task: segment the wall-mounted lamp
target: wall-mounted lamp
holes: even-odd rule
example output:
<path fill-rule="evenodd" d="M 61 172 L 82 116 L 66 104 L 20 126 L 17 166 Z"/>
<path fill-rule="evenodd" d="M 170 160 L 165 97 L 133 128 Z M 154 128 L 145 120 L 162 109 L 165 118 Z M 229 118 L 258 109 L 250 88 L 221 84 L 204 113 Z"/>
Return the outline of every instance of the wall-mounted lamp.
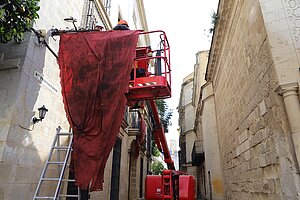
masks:
<path fill-rule="evenodd" d="M 32 129 L 28 128 L 25 127 L 20 124 L 19 125 L 21 128 L 26 130 L 31 131 L 34 129 L 34 124 L 38 123 L 38 122 L 43 120 L 44 119 L 46 114 L 48 111 L 48 109 L 43 105 L 42 107 L 38 108 L 39 114 L 39 119 L 35 117 L 34 117 L 30 123 L 29 127 L 30 126 L 32 126 Z"/>
<path fill-rule="evenodd" d="M 32 119 L 33 124 L 39 123 L 38 122 L 43 120 L 46 114 L 47 111 L 48 113 L 48 109 L 43 105 L 42 107 L 38 108 L 39 114 L 39 119 L 35 117 Z"/>
<path fill-rule="evenodd" d="M 74 27 L 76 32 L 78 32 L 78 30 L 75 24 L 76 21 L 77 23 L 77 20 L 71 16 L 72 17 L 66 18 L 63 20 L 67 22 L 72 22 L 72 23 Z"/>

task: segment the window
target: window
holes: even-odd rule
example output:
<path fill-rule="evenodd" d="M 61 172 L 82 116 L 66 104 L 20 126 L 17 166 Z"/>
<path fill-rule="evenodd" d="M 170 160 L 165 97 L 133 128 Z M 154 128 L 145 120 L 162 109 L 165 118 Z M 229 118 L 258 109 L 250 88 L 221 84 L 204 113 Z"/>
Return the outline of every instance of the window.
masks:
<path fill-rule="evenodd" d="M 117 139 L 113 149 L 113 159 L 112 166 L 111 183 L 110 200 L 118 200 L 119 198 L 119 190 L 120 174 L 120 170 L 121 152 L 122 140 L 118 138 Z"/>
<path fill-rule="evenodd" d="M 139 113 L 137 112 L 130 112 L 131 122 L 130 124 L 131 128 L 140 128 L 139 119 Z"/>

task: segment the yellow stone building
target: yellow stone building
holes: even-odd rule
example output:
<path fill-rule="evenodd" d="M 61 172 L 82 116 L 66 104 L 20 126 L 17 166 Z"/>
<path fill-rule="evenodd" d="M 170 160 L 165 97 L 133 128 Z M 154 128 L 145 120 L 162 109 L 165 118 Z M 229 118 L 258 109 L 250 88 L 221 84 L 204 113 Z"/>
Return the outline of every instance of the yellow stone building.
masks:
<path fill-rule="evenodd" d="M 212 43 L 208 58 L 205 77 L 206 83 L 202 85 L 196 110 L 194 130 L 197 136 L 195 147 L 192 153 L 196 166 L 200 168 L 197 175 L 198 189 L 207 199 L 248 199 L 291 199 L 295 200 L 300 198 L 300 178 L 299 173 L 300 153 L 299 149 L 300 139 L 299 66 L 300 66 L 299 17 L 300 1 L 272 0 L 255 0 L 251 1 L 241 0 L 220 0 L 218 10 L 218 19 L 214 31 Z M 190 154 L 185 143 L 185 153 Z"/>
<path fill-rule="evenodd" d="M 29 32 L 25 34 L 25 39 L 20 45 L 13 42 L 0 45 L 0 149 L 0 199 L 9 200 L 32 199 L 43 168 L 58 126 L 64 131 L 68 131 L 69 127 L 63 105 L 60 85 L 59 68 L 55 57 L 45 46 L 39 43 L 35 34 Z M 73 29 L 73 25 L 63 19 L 72 17 L 77 20 L 76 25 L 78 29 L 93 29 L 96 23 L 101 22 L 106 30 L 111 30 L 117 23 L 119 19 L 124 19 L 128 22 L 131 29 L 148 30 L 143 1 L 136 0 L 132 1 L 76 0 L 49 0 L 40 2 L 39 18 L 32 27 L 37 30 L 43 30 L 47 33 L 46 41 L 55 53 L 59 49 L 59 37 L 50 37 L 51 29 Z M 138 113 L 127 110 L 116 144 L 107 162 L 105 170 L 104 191 L 91 193 L 91 199 L 138 199 L 144 197 L 144 180 L 150 169 L 151 152 L 152 124 L 148 110 L 139 110 L 147 125 L 147 138 L 143 147 L 136 153 L 133 144 L 140 132 L 138 121 Z M 42 122 L 35 124 L 34 129 L 30 122 L 34 116 L 38 117 L 38 108 L 44 105 L 49 110 Z M 139 41 L 140 45 L 150 46 L 150 38 L 144 35 Z M 138 156 L 133 156 L 134 152 Z"/>

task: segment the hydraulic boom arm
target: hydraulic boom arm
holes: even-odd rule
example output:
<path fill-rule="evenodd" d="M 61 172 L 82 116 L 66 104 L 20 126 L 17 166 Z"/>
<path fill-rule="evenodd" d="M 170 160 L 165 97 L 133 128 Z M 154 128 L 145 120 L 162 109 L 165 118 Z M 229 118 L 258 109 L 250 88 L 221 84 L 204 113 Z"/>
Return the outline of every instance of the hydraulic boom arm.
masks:
<path fill-rule="evenodd" d="M 156 142 L 158 148 L 163 151 L 164 159 L 165 163 L 166 163 L 169 170 L 175 170 L 174 162 L 173 161 L 170 155 L 170 151 L 169 151 L 166 139 L 164 132 L 164 130 L 161 124 L 158 112 L 157 107 L 154 101 L 155 100 L 149 100 L 155 122 L 154 133 L 155 142 Z"/>

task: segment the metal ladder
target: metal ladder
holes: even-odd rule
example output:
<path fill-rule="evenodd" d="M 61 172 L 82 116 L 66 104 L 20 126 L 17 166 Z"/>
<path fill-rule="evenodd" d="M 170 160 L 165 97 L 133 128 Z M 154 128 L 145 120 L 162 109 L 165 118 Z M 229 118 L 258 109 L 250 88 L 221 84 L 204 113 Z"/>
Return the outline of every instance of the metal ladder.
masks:
<path fill-rule="evenodd" d="M 61 128 L 59 126 L 56 130 L 57 133 L 55 137 L 47 160 L 44 167 L 39 181 L 34 195 L 33 200 L 44 199 L 60 200 L 63 199 L 76 199 L 80 200 L 80 191 L 77 187 L 77 194 L 62 194 L 63 185 L 64 186 L 71 182 L 75 183 L 75 180 L 64 178 L 66 175 L 68 178 L 68 174 L 65 173 L 67 168 L 70 156 L 72 149 L 73 136 L 72 132 L 61 132 Z M 54 172 L 59 176 L 55 177 L 51 176 L 51 172 Z M 64 188 L 66 192 L 67 189 Z"/>

